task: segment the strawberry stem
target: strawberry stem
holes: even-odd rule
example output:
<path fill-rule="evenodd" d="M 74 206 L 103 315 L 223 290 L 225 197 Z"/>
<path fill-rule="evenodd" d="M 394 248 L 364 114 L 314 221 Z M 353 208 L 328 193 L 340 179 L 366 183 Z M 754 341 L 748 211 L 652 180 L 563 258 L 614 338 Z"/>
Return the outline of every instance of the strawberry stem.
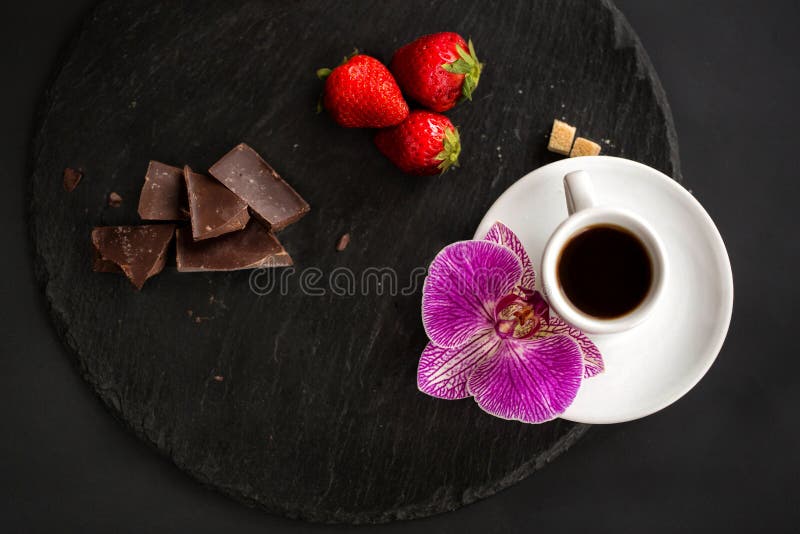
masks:
<path fill-rule="evenodd" d="M 331 73 L 333 69 L 327 68 L 321 68 L 316 71 L 317 77 L 321 80 L 325 80 Z M 340 65 L 344 65 L 346 63 L 355 56 L 359 54 L 358 48 L 354 48 L 352 52 L 344 57 Z"/>
<path fill-rule="evenodd" d="M 354 47 L 351 53 L 345 56 L 344 56 L 343 60 L 341 64 L 344 64 L 351 59 L 356 56 L 360 53 L 358 48 Z"/>

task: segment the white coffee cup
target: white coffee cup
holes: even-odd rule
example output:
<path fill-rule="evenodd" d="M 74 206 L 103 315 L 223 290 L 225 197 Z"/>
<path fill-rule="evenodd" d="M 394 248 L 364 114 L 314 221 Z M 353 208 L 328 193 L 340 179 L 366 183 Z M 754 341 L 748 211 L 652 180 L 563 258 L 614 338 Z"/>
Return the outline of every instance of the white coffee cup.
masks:
<path fill-rule="evenodd" d="M 584 171 L 576 171 L 565 175 L 564 180 L 568 218 L 557 227 L 545 246 L 542 263 L 542 277 L 545 295 L 554 311 L 565 321 L 587 333 L 604 334 L 619 332 L 632 328 L 644 321 L 657 303 L 664 287 L 668 269 L 664 247 L 661 240 L 645 219 L 629 210 L 611 205 L 600 205 L 596 203 L 590 175 Z M 591 227 L 609 225 L 622 228 L 635 236 L 644 247 L 651 261 L 651 283 L 646 295 L 635 308 L 621 316 L 610 318 L 601 318 L 587 314 L 575 306 L 566 295 L 558 279 L 558 266 L 562 251 L 572 237 Z"/>

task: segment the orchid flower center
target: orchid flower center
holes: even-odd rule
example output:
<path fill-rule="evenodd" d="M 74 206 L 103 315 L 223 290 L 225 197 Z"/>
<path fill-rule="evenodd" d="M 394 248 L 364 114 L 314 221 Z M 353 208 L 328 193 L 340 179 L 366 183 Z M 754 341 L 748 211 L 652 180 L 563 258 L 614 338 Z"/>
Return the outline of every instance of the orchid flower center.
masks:
<path fill-rule="evenodd" d="M 548 306 L 539 292 L 524 291 L 522 296 L 515 293 L 503 297 L 497 304 L 495 311 L 495 331 L 503 338 L 525 339 L 534 336 L 548 320 Z"/>

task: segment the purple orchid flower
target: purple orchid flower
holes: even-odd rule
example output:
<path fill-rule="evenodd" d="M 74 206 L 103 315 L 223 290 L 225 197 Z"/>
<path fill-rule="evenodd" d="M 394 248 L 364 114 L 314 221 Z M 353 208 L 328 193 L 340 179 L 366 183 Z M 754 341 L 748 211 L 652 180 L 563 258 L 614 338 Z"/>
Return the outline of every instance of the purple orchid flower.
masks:
<path fill-rule="evenodd" d="M 530 423 L 540 423 L 559 417 L 574 400 L 582 379 L 594 376 L 603 371 L 603 360 L 597 348 L 583 333 L 549 314 L 549 307 L 535 287 L 535 274 L 530 259 L 516 235 L 499 221 L 493 225 L 483 241 L 465 241 L 452 244 L 443 249 L 432 262 L 423 288 L 422 311 L 423 324 L 430 341 L 421 356 L 418 371 L 418 388 L 425 394 L 444 399 L 459 399 L 472 396 L 483 410 L 498 417 Z"/>

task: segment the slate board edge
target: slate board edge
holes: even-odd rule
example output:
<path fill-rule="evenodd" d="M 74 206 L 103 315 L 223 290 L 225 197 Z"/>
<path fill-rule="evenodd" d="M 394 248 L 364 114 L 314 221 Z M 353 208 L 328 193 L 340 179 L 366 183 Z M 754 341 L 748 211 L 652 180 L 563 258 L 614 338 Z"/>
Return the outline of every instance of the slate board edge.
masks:
<path fill-rule="evenodd" d="M 28 224 L 35 278 L 43 293 L 45 306 L 51 318 L 58 338 L 64 341 L 82 378 L 89 384 L 111 414 L 128 430 L 203 485 L 246 505 L 289 518 L 321 523 L 373 524 L 426 517 L 451 511 L 490 496 L 523 480 L 567 450 L 587 432 L 592 425 L 578 424 L 545 453 L 494 483 L 456 497 L 452 496 L 429 505 L 414 505 L 387 511 L 360 511 L 356 514 L 341 512 L 319 514 L 312 509 L 302 508 L 291 510 L 263 505 L 235 491 L 212 484 L 197 471 L 176 461 L 169 451 L 159 447 L 158 442 L 150 437 L 143 425 L 124 420 L 118 404 L 108 390 L 101 387 L 80 363 L 76 344 L 69 334 L 64 312 L 53 304 L 48 274 L 44 268 L 44 261 L 35 236 L 35 205 L 33 191 L 33 176 L 37 159 L 46 133 L 46 120 L 51 104 L 51 91 L 88 27 L 104 2 L 100 1 L 90 10 L 54 60 L 56 66 L 48 80 L 34 116 L 34 135 L 29 146 L 30 157 L 26 174 L 29 179 L 26 187 Z M 639 72 L 645 72 L 651 84 L 666 125 L 670 152 L 672 178 L 681 183 L 682 179 L 677 135 L 671 110 L 665 92 L 655 69 L 638 36 L 620 10 L 609 0 L 600 0 L 601 4 L 610 11 L 615 22 L 615 49 L 632 49 Z"/>
<path fill-rule="evenodd" d="M 623 13 L 616 6 L 612 0 L 601 0 L 602 5 L 606 7 L 612 14 L 615 24 L 614 28 L 616 48 L 630 48 L 634 51 L 639 72 L 646 72 L 650 81 L 664 119 L 667 129 L 667 135 L 670 149 L 671 173 L 671 178 L 680 183 L 684 182 L 680 164 L 679 143 L 674 120 L 667 96 L 657 72 L 638 35 L 634 30 Z"/>

